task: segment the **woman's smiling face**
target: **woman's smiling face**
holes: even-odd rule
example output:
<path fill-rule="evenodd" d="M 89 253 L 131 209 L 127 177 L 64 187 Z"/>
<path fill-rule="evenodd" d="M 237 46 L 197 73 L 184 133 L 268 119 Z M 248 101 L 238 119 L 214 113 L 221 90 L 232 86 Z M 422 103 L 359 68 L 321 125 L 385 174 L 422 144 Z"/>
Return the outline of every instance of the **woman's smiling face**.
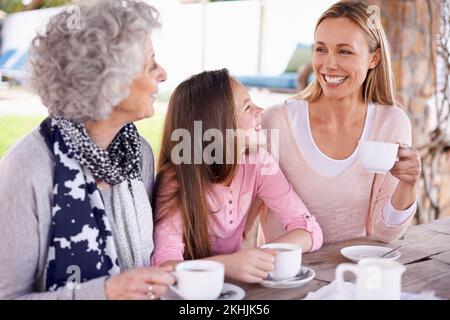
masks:
<path fill-rule="evenodd" d="M 341 99 L 361 92 L 363 84 L 366 78 L 369 69 L 375 68 L 379 60 L 379 50 L 374 53 L 370 53 L 369 47 L 365 32 L 361 27 L 347 18 L 327 18 L 320 23 L 316 31 L 315 36 L 313 63 L 315 75 L 319 82 L 326 97 L 334 99 Z"/>
<path fill-rule="evenodd" d="M 116 115 L 120 113 L 123 118 L 129 121 L 135 121 L 151 117 L 154 113 L 154 107 L 155 95 L 158 91 L 158 87 L 159 83 L 165 81 L 167 77 L 166 72 L 156 61 L 152 42 L 150 38 L 145 64 L 142 71 L 138 74 L 129 88 L 129 96 L 120 103 L 114 110 Z"/>

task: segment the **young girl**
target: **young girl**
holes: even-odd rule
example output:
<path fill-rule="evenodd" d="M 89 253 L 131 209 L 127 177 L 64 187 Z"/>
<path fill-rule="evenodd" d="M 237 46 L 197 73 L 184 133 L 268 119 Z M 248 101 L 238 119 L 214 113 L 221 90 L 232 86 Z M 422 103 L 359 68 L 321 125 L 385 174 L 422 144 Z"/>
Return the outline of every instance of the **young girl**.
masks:
<path fill-rule="evenodd" d="M 260 130 L 262 109 L 253 104 L 245 88 L 224 70 L 204 72 L 194 76 L 180 84 L 172 94 L 166 119 L 158 168 L 156 203 L 155 247 L 152 263 L 156 265 L 172 265 L 185 259 L 197 259 L 206 258 L 222 262 L 225 266 L 225 276 L 245 282 L 258 282 L 267 277 L 269 271 L 273 268 L 274 252 L 256 248 L 241 250 L 243 232 L 250 208 L 256 197 L 261 198 L 288 232 L 274 241 L 295 243 L 301 245 L 304 252 L 318 250 L 322 244 L 322 230 L 313 217 L 287 181 L 275 161 L 268 152 L 261 148 L 252 155 L 243 148 L 239 150 L 234 140 L 228 139 L 226 130 L 256 131 Z M 230 155 L 229 145 L 234 156 L 234 161 L 209 161 L 194 159 L 196 153 L 204 154 L 211 142 L 196 138 L 199 123 L 202 129 L 201 136 L 210 129 L 215 129 L 222 133 L 222 139 L 215 138 L 224 154 Z M 187 144 L 189 149 L 180 151 L 180 147 L 179 136 L 185 134 L 196 141 Z M 180 157 L 186 160 L 179 165 Z"/>

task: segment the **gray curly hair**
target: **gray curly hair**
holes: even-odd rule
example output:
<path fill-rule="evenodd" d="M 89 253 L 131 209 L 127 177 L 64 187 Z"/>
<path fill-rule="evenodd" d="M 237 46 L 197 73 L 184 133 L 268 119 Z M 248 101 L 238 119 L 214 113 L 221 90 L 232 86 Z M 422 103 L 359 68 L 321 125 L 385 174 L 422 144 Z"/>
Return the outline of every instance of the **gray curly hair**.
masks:
<path fill-rule="evenodd" d="M 145 62 L 150 38 L 152 30 L 160 26 L 158 12 L 152 7 L 140 1 L 126 0 L 92 0 L 78 2 L 73 6 L 51 18 L 45 31 L 34 38 L 30 50 L 30 86 L 41 98 L 44 105 L 48 108 L 50 116 L 59 116 L 77 122 L 100 120 L 109 116 L 114 108 L 129 95 L 128 89 L 134 79 L 143 69 Z"/>

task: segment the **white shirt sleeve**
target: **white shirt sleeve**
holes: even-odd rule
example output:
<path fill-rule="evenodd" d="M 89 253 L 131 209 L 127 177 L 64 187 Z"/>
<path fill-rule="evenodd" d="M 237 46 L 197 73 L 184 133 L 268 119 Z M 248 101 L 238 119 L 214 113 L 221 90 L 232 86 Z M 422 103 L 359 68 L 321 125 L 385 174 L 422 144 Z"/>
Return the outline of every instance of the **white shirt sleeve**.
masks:
<path fill-rule="evenodd" d="M 391 199 L 389 199 L 389 200 L 384 207 L 382 211 L 382 215 L 383 219 L 387 224 L 394 225 L 400 225 L 404 223 L 406 221 L 416 212 L 417 206 L 417 201 L 413 201 L 415 202 L 407 209 L 403 210 L 399 210 L 395 209 L 392 205 Z"/>

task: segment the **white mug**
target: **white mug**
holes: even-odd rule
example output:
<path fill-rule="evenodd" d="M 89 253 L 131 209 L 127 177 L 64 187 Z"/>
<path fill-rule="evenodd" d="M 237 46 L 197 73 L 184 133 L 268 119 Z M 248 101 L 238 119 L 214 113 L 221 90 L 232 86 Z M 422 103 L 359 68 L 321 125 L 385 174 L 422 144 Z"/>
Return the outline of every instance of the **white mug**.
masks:
<path fill-rule="evenodd" d="M 170 286 L 170 289 L 177 293 L 181 298 L 191 300 L 213 300 L 219 297 L 222 291 L 224 282 L 224 264 L 215 261 L 201 260 L 191 260 L 177 264 L 173 273 L 176 278 L 176 286 Z"/>
<path fill-rule="evenodd" d="M 275 257 L 274 268 L 269 274 L 269 279 L 276 281 L 287 279 L 294 277 L 298 274 L 301 268 L 302 256 L 302 247 L 298 245 L 289 243 L 269 243 L 260 247 L 263 249 L 271 249 L 278 252 Z"/>
<path fill-rule="evenodd" d="M 359 148 L 358 152 L 360 161 L 363 168 L 367 171 L 375 173 L 380 173 L 385 174 L 394 166 L 397 156 L 399 145 L 394 143 L 390 143 L 373 141 L 359 141 Z"/>
<path fill-rule="evenodd" d="M 356 290 L 354 298 L 358 300 L 400 300 L 401 294 L 401 279 L 402 275 L 405 270 L 404 266 L 396 261 L 378 258 L 363 258 L 356 264 L 343 263 L 338 266 L 336 270 L 336 283 L 342 297 L 344 293 L 343 282 L 344 284 L 344 273 L 347 271 L 353 272 L 356 276 Z"/>

